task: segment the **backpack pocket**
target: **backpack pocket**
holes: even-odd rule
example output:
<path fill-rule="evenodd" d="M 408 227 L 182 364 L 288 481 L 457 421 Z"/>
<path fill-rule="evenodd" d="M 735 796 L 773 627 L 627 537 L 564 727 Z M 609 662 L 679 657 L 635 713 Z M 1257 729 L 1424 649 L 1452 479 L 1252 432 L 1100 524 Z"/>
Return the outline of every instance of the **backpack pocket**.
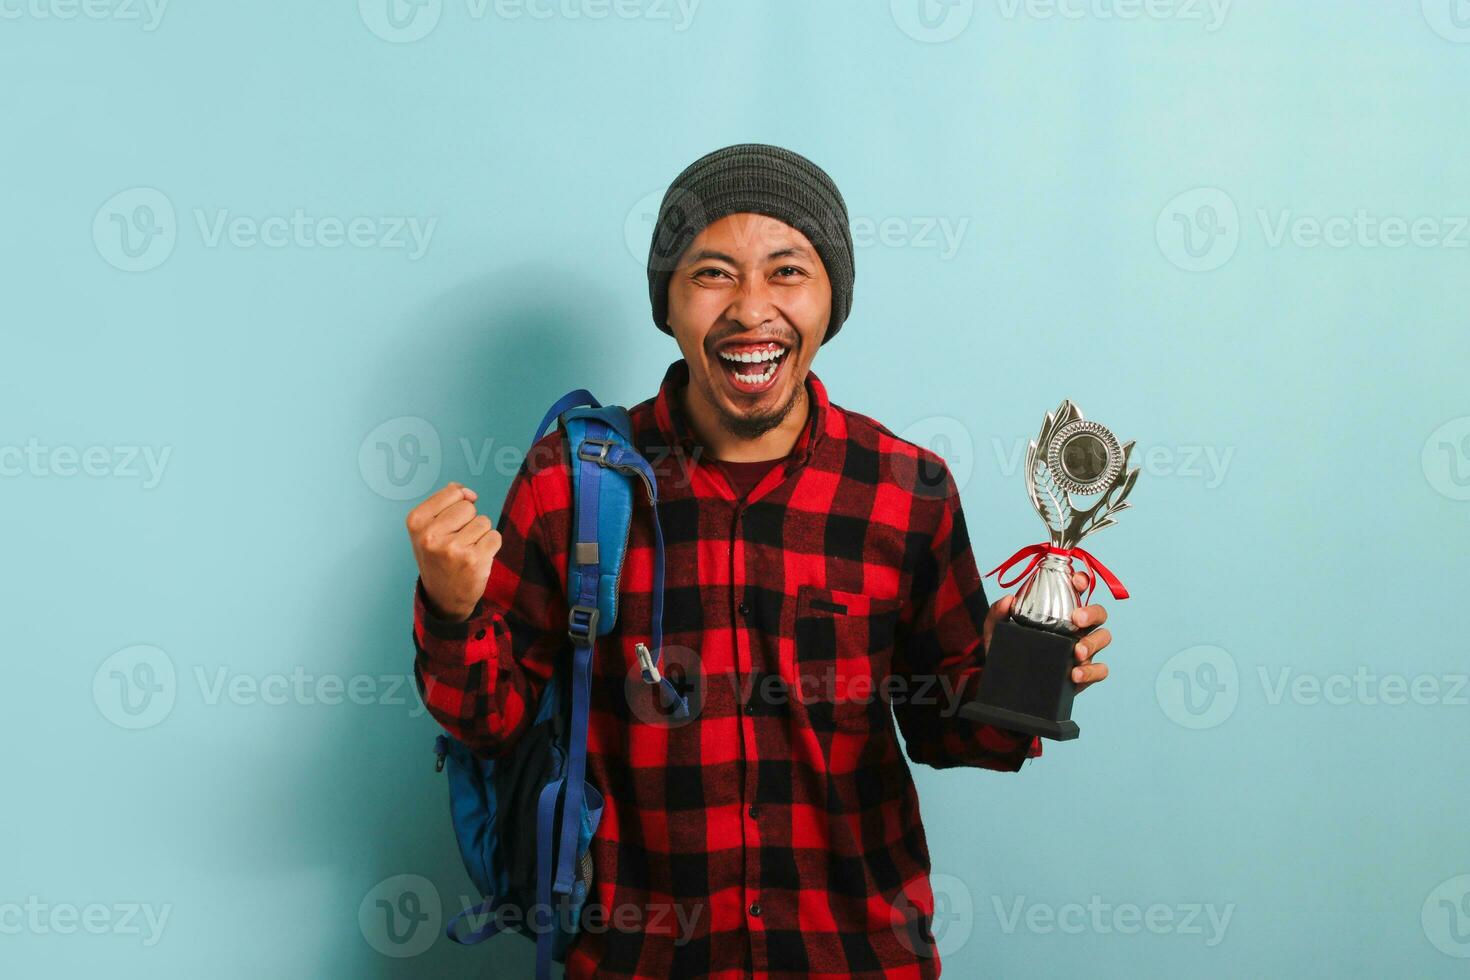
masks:
<path fill-rule="evenodd" d="M 542 787 L 565 773 L 564 749 L 555 741 L 552 721 L 548 720 L 534 725 L 526 731 L 513 752 L 496 763 L 494 792 L 504 810 L 497 830 L 498 846 L 504 849 L 500 861 L 505 877 L 505 886 L 500 896 L 522 909 L 530 909 L 536 902 L 537 870 L 537 808 Z"/>

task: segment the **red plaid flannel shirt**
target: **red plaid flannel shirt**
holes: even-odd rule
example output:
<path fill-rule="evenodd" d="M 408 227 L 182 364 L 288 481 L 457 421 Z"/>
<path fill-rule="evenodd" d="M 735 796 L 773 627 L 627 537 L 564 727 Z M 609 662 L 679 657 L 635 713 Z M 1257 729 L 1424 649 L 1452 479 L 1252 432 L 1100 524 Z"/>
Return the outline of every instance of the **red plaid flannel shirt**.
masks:
<path fill-rule="evenodd" d="M 671 364 L 656 396 L 630 408 L 636 444 L 656 470 L 667 563 L 662 668 L 689 697 L 691 719 L 674 720 L 641 676 L 633 644 L 650 641 L 653 539 L 645 495 L 635 505 L 616 628 L 596 644 L 586 777 L 606 796 L 606 810 L 592 844 L 595 884 L 567 962 L 568 978 L 819 977 L 922 978 L 939 974 L 928 850 L 907 758 L 939 769 L 964 765 L 1012 772 L 1041 752 L 1040 739 L 959 718 L 953 707 L 972 695 L 983 659 L 981 630 L 988 604 L 969 544 L 956 486 L 942 458 L 865 416 L 832 404 L 815 373 L 808 371 L 809 423 L 788 457 L 739 502 L 718 467 L 698 463 L 701 452 L 677 394 L 689 372 L 683 359 Z M 428 708 L 445 729 L 484 756 L 505 752 L 529 725 L 552 665 L 569 663 L 566 586 L 572 522 L 570 477 L 561 433 L 555 427 L 533 446 L 511 483 L 497 527 L 504 538 L 482 599 L 466 624 L 437 621 L 414 590 L 415 671 Z"/>

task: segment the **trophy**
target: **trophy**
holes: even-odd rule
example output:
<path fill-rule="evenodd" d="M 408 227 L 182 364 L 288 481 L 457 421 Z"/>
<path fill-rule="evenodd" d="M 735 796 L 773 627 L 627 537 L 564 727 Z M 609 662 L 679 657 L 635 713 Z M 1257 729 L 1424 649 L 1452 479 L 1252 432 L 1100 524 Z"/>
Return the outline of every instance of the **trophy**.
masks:
<path fill-rule="evenodd" d="M 1110 429 L 1086 419 L 1072 401 L 1064 400 L 1055 413 L 1048 413 L 1037 439 L 1030 442 L 1026 458 L 1026 479 L 1031 502 L 1049 530 L 1049 543 L 1026 546 L 991 572 L 1003 589 L 1020 582 L 1009 618 L 997 623 L 986 653 L 976 698 L 959 709 L 961 717 L 1056 740 L 1074 740 L 1081 732 L 1070 716 L 1075 689 L 1070 672 L 1078 665 L 1073 652 L 1081 634 L 1070 617 L 1079 604 L 1073 584 L 1074 560 L 1081 560 L 1089 575 L 1088 598 L 1100 576 L 1116 600 L 1129 597 L 1121 582 L 1091 554 L 1077 546 L 1085 536 L 1116 523 L 1116 515 L 1130 506 L 1126 501 L 1140 470 L 1126 470 L 1134 442 L 1120 444 Z M 1083 509 L 1073 495 L 1096 500 Z M 1006 572 L 1024 562 L 1025 566 L 1008 581 Z"/>

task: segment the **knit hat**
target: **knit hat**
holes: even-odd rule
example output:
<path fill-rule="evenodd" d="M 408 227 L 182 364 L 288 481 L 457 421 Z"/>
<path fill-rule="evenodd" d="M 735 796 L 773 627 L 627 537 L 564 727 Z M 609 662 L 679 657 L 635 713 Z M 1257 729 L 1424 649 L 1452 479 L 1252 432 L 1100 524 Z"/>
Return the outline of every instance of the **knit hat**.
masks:
<path fill-rule="evenodd" d="M 767 144 L 748 143 L 728 146 L 705 155 L 681 172 L 666 191 L 655 223 L 649 252 L 648 273 L 653 319 L 660 330 L 672 335 L 667 319 L 668 281 L 686 247 L 706 226 L 730 214 L 748 212 L 774 217 L 803 233 L 815 247 L 831 282 L 833 309 L 822 344 L 836 334 L 850 311 L 854 274 L 853 247 L 846 204 L 832 180 L 820 167 L 793 151 Z"/>

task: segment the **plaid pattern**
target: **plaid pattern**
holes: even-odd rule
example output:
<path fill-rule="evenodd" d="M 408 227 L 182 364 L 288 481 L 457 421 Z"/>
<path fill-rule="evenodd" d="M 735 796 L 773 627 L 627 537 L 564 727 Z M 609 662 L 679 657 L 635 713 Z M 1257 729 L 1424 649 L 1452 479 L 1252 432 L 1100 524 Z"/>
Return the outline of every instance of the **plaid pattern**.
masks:
<path fill-rule="evenodd" d="M 666 554 L 665 644 L 660 665 L 690 699 L 691 719 L 674 720 L 640 675 L 633 644 L 648 641 L 653 538 L 642 496 L 633 518 L 616 630 L 598 641 L 589 725 L 588 779 L 604 793 L 608 805 L 593 843 L 595 886 L 566 966 L 569 978 L 816 977 L 922 978 L 938 976 L 928 852 L 908 760 L 938 768 L 969 766 L 1012 772 L 1041 752 L 1040 739 L 959 718 L 952 708 L 972 695 L 983 657 L 981 629 L 989 605 L 975 565 L 954 481 L 940 456 L 895 436 L 878 422 L 830 403 L 823 383 L 809 370 L 810 422 L 791 453 L 739 503 L 719 468 L 698 463 L 700 449 L 675 392 L 689 379 L 683 359 L 670 365 L 657 396 L 630 408 L 637 444 L 657 472 Z M 573 515 L 563 437 L 555 428 L 532 447 L 511 484 L 497 528 L 503 537 L 483 599 L 465 625 L 435 621 L 415 589 L 416 676 L 427 707 L 444 728 L 485 756 L 504 752 L 528 725 L 552 665 L 569 657 L 565 587 Z"/>

